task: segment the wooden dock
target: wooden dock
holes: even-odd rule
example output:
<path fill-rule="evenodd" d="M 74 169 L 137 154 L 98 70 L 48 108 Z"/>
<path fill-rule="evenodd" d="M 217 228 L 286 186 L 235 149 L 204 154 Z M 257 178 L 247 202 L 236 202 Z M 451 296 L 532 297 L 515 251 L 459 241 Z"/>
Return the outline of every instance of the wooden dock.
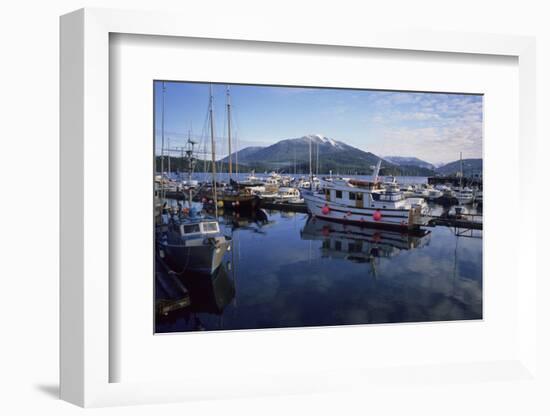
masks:
<path fill-rule="evenodd" d="M 435 217 L 430 221 L 430 225 L 437 226 L 437 225 L 444 226 L 448 226 L 458 228 L 479 230 L 483 230 L 483 225 L 481 221 L 474 221 L 462 218 L 453 218 Z"/>
<path fill-rule="evenodd" d="M 260 206 L 262 208 L 270 210 L 276 210 L 293 212 L 302 213 L 308 213 L 307 207 L 305 203 L 299 204 L 294 204 L 281 202 L 277 202 L 262 200 Z"/>

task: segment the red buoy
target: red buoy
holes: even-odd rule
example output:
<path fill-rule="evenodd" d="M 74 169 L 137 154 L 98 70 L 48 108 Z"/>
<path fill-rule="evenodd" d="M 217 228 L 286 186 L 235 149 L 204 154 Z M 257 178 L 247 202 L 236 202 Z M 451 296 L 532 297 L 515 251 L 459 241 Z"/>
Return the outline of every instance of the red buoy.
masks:
<path fill-rule="evenodd" d="M 380 211 L 378 209 L 373 215 L 374 222 L 375 221 L 380 221 L 382 219 L 382 215 Z"/>
<path fill-rule="evenodd" d="M 321 212 L 325 215 L 328 215 L 330 212 L 330 208 L 326 205 L 322 208 Z"/>

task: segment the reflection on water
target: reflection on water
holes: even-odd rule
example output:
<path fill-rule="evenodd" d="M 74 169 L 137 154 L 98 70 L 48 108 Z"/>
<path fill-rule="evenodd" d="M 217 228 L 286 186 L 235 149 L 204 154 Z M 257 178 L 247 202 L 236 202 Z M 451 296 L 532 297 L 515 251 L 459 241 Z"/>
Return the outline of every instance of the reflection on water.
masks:
<path fill-rule="evenodd" d="M 157 278 L 157 301 L 178 300 L 177 290 L 160 289 L 159 278 L 178 282 L 170 286 L 181 284 L 180 302 L 186 295 L 190 304 L 173 311 L 157 314 L 157 332 L 174 332 L 194 330 L 249 329 L 264 328 L 476 319 L 482 318 L 482 238 L 457 237 L 453 229 L 442 227 L 411 233 L 369 228 L 310 219 L 304 214 L 259 211 L 252 217 L 224 214 L 221 223 L 226 234 L 233 236 L 232 249 L 226 255 L 223 266 L 212 275 L 167 276 L 161 272 Z"/>

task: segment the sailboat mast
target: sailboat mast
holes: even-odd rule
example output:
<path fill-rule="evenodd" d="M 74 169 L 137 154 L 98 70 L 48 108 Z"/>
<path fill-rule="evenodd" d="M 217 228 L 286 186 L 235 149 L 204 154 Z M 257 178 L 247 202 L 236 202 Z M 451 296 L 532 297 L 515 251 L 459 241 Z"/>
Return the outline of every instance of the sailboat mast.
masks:
<path fill-rule="evenodd" d="M 460 154 L 460 187 L 462 190 L 462 184 L 463 170 L 462 153 L 461 151 Z"/>
<path fill-rule="evenodd" d="M 190 129 L 188 132 L 188 146 L 190 143 L 191 147 L 191 150 L 189 155 L 189 159 L 188 164 L 189 162 L 188 171 L 188 180 L 187 184 L 189 189 L 189 208 L 191 211 L 192 205 L 192 197 L 193 199 L 191 181 L 192 176 L 193 164 L 194 144 L 191 140 L 191 138 Z"/>
<path fill-rule="evenodd" d="M 231 138 L 231 109 L 230 94 L 229 87 L 228 85 L 226 90 L 227 98 L 227 107 L 228 129 L 228 141 L 229 163 L 229 177 L 231 180 L 232 176 L 232 159 Z"/>
<path fill-rule="evenodd" d="M 168 167 L 168 178 L 170 178 L 171 172 L 171 166 L 170 149 L 170 138 L 167 138 L 168 146 L 167 151 L 168 151 L 167 155 Z"/>
<path fill-rule="evenodd" d="M 317 143 L 316 160 L 316 175 L 318 178 L 319 172 L 319 147 L 320 143 Z"/>
<path fill-rule="evenodd" d="M 214 131 L 213 105 L 213 98 L 212 85 L 210 85 L 210 102 L 209 111 L 210 119 L 211 141 L 212 165 L 213 200 L 215 207 L 215 214 L 217 219 L 218 214 L 217 197 L 216 170 L 215 148 Z"/>
<path fill-rule="evenodd" d="M 164 183 L 163 179 L 164 171 L 164 142 L 165 120 L 165 83 L 163 80 L 162 85 L 162 105 L 161 128 L 161 195 L 163 199 L 165 194 L 164 189 Z"/>
<path fill-rule="evenodd" d="M 309 141 L 309 173 L 310 185 L 310 189 L 313 189 L 312 167 L 312 139 L 310 136 Z"/>

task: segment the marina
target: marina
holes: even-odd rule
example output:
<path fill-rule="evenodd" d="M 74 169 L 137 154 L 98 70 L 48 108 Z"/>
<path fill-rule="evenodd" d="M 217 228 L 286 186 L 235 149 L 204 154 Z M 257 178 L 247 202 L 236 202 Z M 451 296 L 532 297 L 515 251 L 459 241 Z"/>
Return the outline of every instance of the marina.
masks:
<path fill-rule="evenodd" d="M 480 159 L 465 158 L 459 150 L 457 160 L 437 167 L 415 158 L 383 158 L 319 134 L 281 140 L 268 147 L 242 149 L 234 131 L 233 99 L 229 85 L 223 88 L 224 105 L 216 107 L 212 83 L 200 89 L 200 99 L 208 102 L 202 133 L 198 136 L 189 130 L 176 146 L 167 135 L 165 127 L 165 82 L 159 82 L 157 92 L 159 129 L 157 135 L 154 180 L 155 252 L 155 332 L 177 332 L 457 320 L 482 319 L 483 186 Z M 220 120 L 214 109 L 222 107 L 223 136 L 216 135 L 216 125 Z"/>
<path fill-rule="evenodd" d="M 339 324 L 406 322 L 463 319 L 474 319 L 481 315 L 481 292 L 482 209 L 475 203 L 446 207 L 422 197 L 425 218 L 421 225 L 413 227 L 361 222 L 327 218 L 311 212 L 305 202 L 293 203 L 258 196 L 259 207 L 248 212 L 218 203 L 217 216 L 220 234 L 224 234 L 229 246 L 218 251 L 217 260 L 211 270 L 200 270 L 190 264 L 187 270 L 171 267 L 168 259 L 159 257 L 156 264 L 156 332 L 179 332 L 203 330 L 222 330 Z M 214 208 L 199 189 L 210 185 L 197 179 L 191 207 L 212 218 Z M 168 198 L 165 210 L 172 215 L 185 210 L 184 205 L 188 200 L 181 190 L 178 198 Z M 353 299 L 361 295 L 367 297 L 367 309 L 359 313 L 357 304 L 344 304 L 333 299 L 327 291 L 337 290 L 332 296 Z M 270 175 L 258 175 L 250 186 L 259 187 Z M 295 186 L 302 196 L 313 191 Z M 391 194 L 394 199 L 403 192 L 394 188 Z M 336 178 L 327 178 L 331 184 L 336 182 Z M 205 173 L 198 173 L 197 178 L 205 177 Z M 184 254 L 175 258 L 188 259 Z"/>

